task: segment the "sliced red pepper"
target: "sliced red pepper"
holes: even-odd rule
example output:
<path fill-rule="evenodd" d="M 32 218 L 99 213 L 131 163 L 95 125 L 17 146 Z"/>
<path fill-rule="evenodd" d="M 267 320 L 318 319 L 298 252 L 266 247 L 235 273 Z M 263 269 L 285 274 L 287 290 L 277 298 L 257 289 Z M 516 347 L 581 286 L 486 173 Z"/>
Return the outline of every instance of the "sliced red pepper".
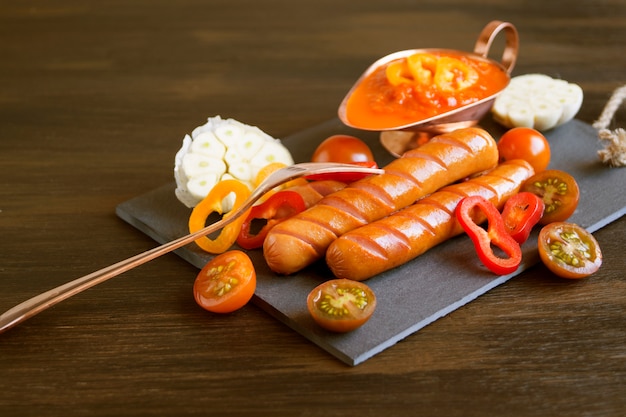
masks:
<path fill-rule="evenodd" d="M 205 227 L 207 218 L 214 212 L 221 214 L 223 213 L 223 200 L 232 193 L 235 195 L 235 201 L 233 205 L 233 209 L 242 205 L 251 193 L 248 187 L 240 181 L 232 179 L 220 181 L 214 186 L 206 197 L 197 205 L 193 209 L 189 219 L 189 232 L 193 233 Z M 207 252 L 215 254 L 222 253 L 229 249 L 235 242 L 239 231 L 244 220 L 247 214 L 244 214 L 222 229 L 219 235 L 214 240 L 207 237 L 201 237 L 195 241 L 197 245 Z M 232 211 L 223 216 L 225 219 Z"/>
<path fill-rule="evenodd" d="M 534 226 L 538 223 L 542 216 L 545 208 L 545 204 L 541 198 L 534 194 L 529 192 L 521 192 L 508 199 L 504 206 L 502 213 L 502 217 L 504 221 L 504 225 L 508 233 L 520 244 L 524 243 L 528 238 Z"/>
<path fill-rule="evenodd" d="M 520 265 L 522 258 L 522 252 L 519 243 L 513 239 L 506 229 L 501 215 L 496 206 L 488 200 L 481 196 L 470 196 L 462 199 L 456 207 L 456 217 L 460 224 L 473 242 L 479 258 L 486 267 L 496 274 L 505 275 L 514 272 Z M 486 230 L 473 220 L 477 209 L 482 211 L 487 219 L 488 225 Z M 498 247 L 506 254 L 507 258 L 499 257 L 494 253 L 493 246 Z"/>
<path fill-rule="evenodd" d="M 306 207 L 303 197 L 297 192 L 288 190 L 282 190 L 273 194 L 265 201 L 259 205 L 253 206 L 243 223 L 237 238 L 237 244 L 245 249 L 253 249 L 261 247 L 267 234 L 272 227 L 284 220 L 304 210 Z M 258 233 L 254 234 L 251 230 L 252 222 L 257 219 L 267 220 Z"/>
<path fill-rule="evenodd" d="M 361 179 L 370 175 L 372 175 L 368 173 L 350 172 L 338 172 L 334 173 L 329 173 L 308 175 L 303 178 L 313 181 L 326 180 L 332 180 L 347 183 L 353 182 Z M 373 168 L 378 168 L 378 164 L 374 161 L 361 161 L 357 162 L 351 162 L 351 164 L 362 167 Z"/>

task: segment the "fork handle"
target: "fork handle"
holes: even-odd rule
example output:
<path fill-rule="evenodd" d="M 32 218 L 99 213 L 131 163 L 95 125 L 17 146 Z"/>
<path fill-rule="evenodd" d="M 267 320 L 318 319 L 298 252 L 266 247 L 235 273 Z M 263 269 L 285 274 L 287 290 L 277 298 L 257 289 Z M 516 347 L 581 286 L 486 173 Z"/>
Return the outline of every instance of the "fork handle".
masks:
<path fill-rule="evenodd" d="M 75 295 L 154 259 L 188 244 L 225 226 L 232 221 L 234 217 L 228 217 L 210 225 L 192 234 L 187 235 L 101 269 L 71 281 L 33 297 L 19 304 L 8 310 L 0 316 L 0 333 L 5 331 L 15 326 L 41 312 Z"/>

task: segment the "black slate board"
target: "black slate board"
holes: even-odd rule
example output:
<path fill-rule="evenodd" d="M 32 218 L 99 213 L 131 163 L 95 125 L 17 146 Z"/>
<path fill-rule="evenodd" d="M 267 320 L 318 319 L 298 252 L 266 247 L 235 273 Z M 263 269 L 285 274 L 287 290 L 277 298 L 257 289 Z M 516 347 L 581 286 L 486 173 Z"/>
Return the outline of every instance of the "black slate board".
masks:
<path fill-rule="evenodd" d="M 407 264 L 367 280 L 378 297 L 378 307 L 372 318 L 361 328 L 348 334 L 333 334 L 320 329 L 309 316 L 306 310 L 306 296 L 318 283 L 333 277 L 322 261 L 293 276 L 278 276 L 269 270 L 259 250 L 249 252 L 257 270 L 258 282 L 253 302 L 278 319 L 348 365 L 357 365 L 431 323 L 508 280 L 537 262 L 536 231 L 523 246 L 523 263 L 515 274 L 504 276 L 495 276 L 484 268 L 477 259 L 472 244 L 466 236 L 459 236 L 433 249 Z M 590 125 L 574 120 L 546 134 L 552 148 L 552 160 L 549 168 L 565 170 L 575 177 L 581 189 L 581 199 L 578 209 L 570 219 L 593 232 L 626 213 L 626 195 L 623 191 L 626 180 L 626 168 L 608 168 L 599 161 L 596 151 L 602 148 L 595 131 Z M 117 215 L 161 244 L 186 234 L 186 225 L 190 211 L 175 198 L 173 182 L 117 206 Z M 380 166 L 385 166 L 392 158 L 381 146 L 376 133 L 355 131 L 345 126 L 337 118 L 283 139 L 283 143 L 291 150 L 296 161 L 308 161 L 318 143 L 326 137 L 338 133 L 355 134 L 370 144 Z M 211 257 L 192 244 L 175 252 L 200 269 Z M 497 140 L 503 131 L 499 126 L 484 124 Z"/>

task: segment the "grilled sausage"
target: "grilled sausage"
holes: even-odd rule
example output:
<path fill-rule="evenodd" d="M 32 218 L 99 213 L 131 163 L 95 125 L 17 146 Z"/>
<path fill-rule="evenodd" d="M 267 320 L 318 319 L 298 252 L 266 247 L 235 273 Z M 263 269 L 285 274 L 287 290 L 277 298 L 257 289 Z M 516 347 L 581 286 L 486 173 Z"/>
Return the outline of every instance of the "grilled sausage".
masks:
<path fill-rule="evenodd" d="M 345 183 L 333 180 L 321 180 L 317 181 L 312 181 L 306 184 L 289 187 L 286 190 L 294 191 L 301 195 L 307 208 L 312 206 L 318 202 L 324 197 L 341 189 L 345 188 L 346 184 Z"/>
<path fill-rule="evenodd" d="M 310 208 L 282 222 L 271 229 L 263 244 L 264 255 L 269 267 L 276 273 L 285 274 L 294 273 L 324 257 L 327 247 L 340 235 L 386 216 L 413 203 L 418 199 L 448 184 L 494 167 L 499 159 L 495 141 L 487 131 L 477 128 L 464 128 L 432 138 L 429 142 L 406 153 L 386 166 L 383 174 L 370 176 L 350 184 L 345 188 L 329 195 Z"/>
<path fill-rule="evenodd" d="M 444 241 L 463 232 L 455 217 L 455 208 L 462 198 L 473 195 L 481 195 L 500 208 L 510 196 L 518 192 L 524 181 L 534 174 L 533 168 L 525 160 L 512 160 L 501 164 L 492 171 L 467 181 L 448 186 L 385 218 L 356 229 L 341 236 L 330 245 L 326 253 L 326 262 L 336 277 L 361 281 L 411 260 Z M 485 218 L 476 218 L 477 223 Z"/>

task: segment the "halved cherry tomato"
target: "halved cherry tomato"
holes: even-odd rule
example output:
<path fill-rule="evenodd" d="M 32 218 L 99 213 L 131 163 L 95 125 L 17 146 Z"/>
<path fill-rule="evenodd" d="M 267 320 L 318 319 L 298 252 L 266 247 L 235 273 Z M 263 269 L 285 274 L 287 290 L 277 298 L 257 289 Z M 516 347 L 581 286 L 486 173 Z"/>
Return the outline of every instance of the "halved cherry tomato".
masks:
<path fill-rule="evenodd" d="M 363 141 L 356 137 L 348 135 L 333 135 L 321 142 L 315 150 L 311 160 L 315 162 L 361 163 L 374 161 L 374 157 L 372 152 L 368 145 Z"/>
<path fill-rule="evenodd" d="M 232 208 L 240 207 L 251 193 L 248 187 L 240 181 L 232 179 L 220 181 L 213 187 L 209 193 L 199 204 L 194 207 L 190 216 L 188 224 L 190 233 L 193 233 L 202 229 L 206 226 L 206 221 L 210 214 L 214 212 L 222 215 L 223 209 L 223 202 L 231 193 L 235 194 L 235 201 Z M 247 213 L 245 213 L 223 228 L 217 238 L 201 237 L 194 242 L 204 250 L 210 253 L 222 253 L 229 249 L 235 242 L 242 224 L 247 217 Z M 224 217 L 230 216 L 228 212 Z"/>
<path fill-rule="evenodd" d="M 375 310 L 377 301 L 374 293 L 369 286 L 363 283 L 347 279 L 335 279 L 324 282 L 312 290 L 307 297 L 307 304 L 308 310 L 315 322 L 325 329 L 335 332 L 348 332 L 356 329 L 369 320 Z"/>
<path fill-rule="evenodd" d="M 258 205 L 253 206 L 241 227 L 237 240 L 237 244 L 245 249 L 253 249 L 261 247 L 269 230 L 275 225 L 288 218 L 304 210 L 306 207 L 303 197 L 295 191 L 283 190 L 271 195 L 266 201 Z M 255 233 L 251 230 L 252 224 L 257 219 L 262 219 L 266 221 L 259 231 Z"/>
<path fill-rule="evenodd" d="M 509 130 L 502 135 L 497 144 L 500 160 L 501 161 L 516 159 L 523 159 L 530 163 L 537 174 L 548 167 L 551 156 L 550 146 L 545 136 L 535 129 L 523 127 L 518 127 Z"/>
<path fill-rule="evenodd" d="M 586 277 L 596 272 L 602 264 L 602 254 L 598 243 L 591 233 L 574 223 L 560 222 L 555 222 L 541 228 L 538 240 L 538 249 L 541 260 L 553 273 L 563 278 L 578 279 Z"/>
<path fill-rule="evenodd" d="M 244 252 L 237 250 L 231 250 L 218 255 L 206 264 L 199 273 L 194 283 L 193 290 L 195 301 L 203 308 L 214 313 L 229 313 L 243 307 L 252 297 L 256 288 L 256 273 L 252 261 Z"/>
<path fill-rule="evenodd" d="M 316 174 L 310 175 L 303 177 L 310 181 L 330 180 L 337 181 L 345 183 L 350 183 L 371 175 L 367 173 L 349 172 L 337 172 L 333 173 Z M 378 168 L 376 161 L 368 161 L 366 162 L 352 162 L 349 164 L 353 165 L 370 168 Z"/>
<path fill-rule="evenodd" d="M 482 263 L 495 274 L 504 275 L 514 272 L 519 267 L 522 257 L 522 252 L 519 243 L 511 237 L 505 228 L 502 216 L 495 205 L 482 196 L 470 196 L 462 199 L 457 206 L 455 212 L 458 221 L 473 242 L 478 256 Z M 480 210 L 487 217 L 487 231 L 474 221 L 475 210 Z M 493 246 L 500 248 L 506 254 L 507 258 L 499 257 L 494 253 Z"/>
<path fill-rule="evenodd" d="M 514 195 L 507 200 L 502 211 L 502 216 L 505 228 L 510 235 L 520 244 L 524 243 L 528 238 L 534 226 L 538 223 L 542 216 L 545 208 L 545 205 L 542 199 L 534 194 L 527 192 L 521 192 Z"/>
<path fill-rule="evenodd" d="M 521 191 L 530 192 L 542 198 L 545 204 L 545 208 L 544 213 L 539 223 L 545 225 L 557 221 L 565 221 L 573 214 L 577 207 L 579 200 L 579 188 L 575 179 L 569 174 L 560 170 L 547 170 L 536 174 L 527 180 L 522 186 Z"/>

